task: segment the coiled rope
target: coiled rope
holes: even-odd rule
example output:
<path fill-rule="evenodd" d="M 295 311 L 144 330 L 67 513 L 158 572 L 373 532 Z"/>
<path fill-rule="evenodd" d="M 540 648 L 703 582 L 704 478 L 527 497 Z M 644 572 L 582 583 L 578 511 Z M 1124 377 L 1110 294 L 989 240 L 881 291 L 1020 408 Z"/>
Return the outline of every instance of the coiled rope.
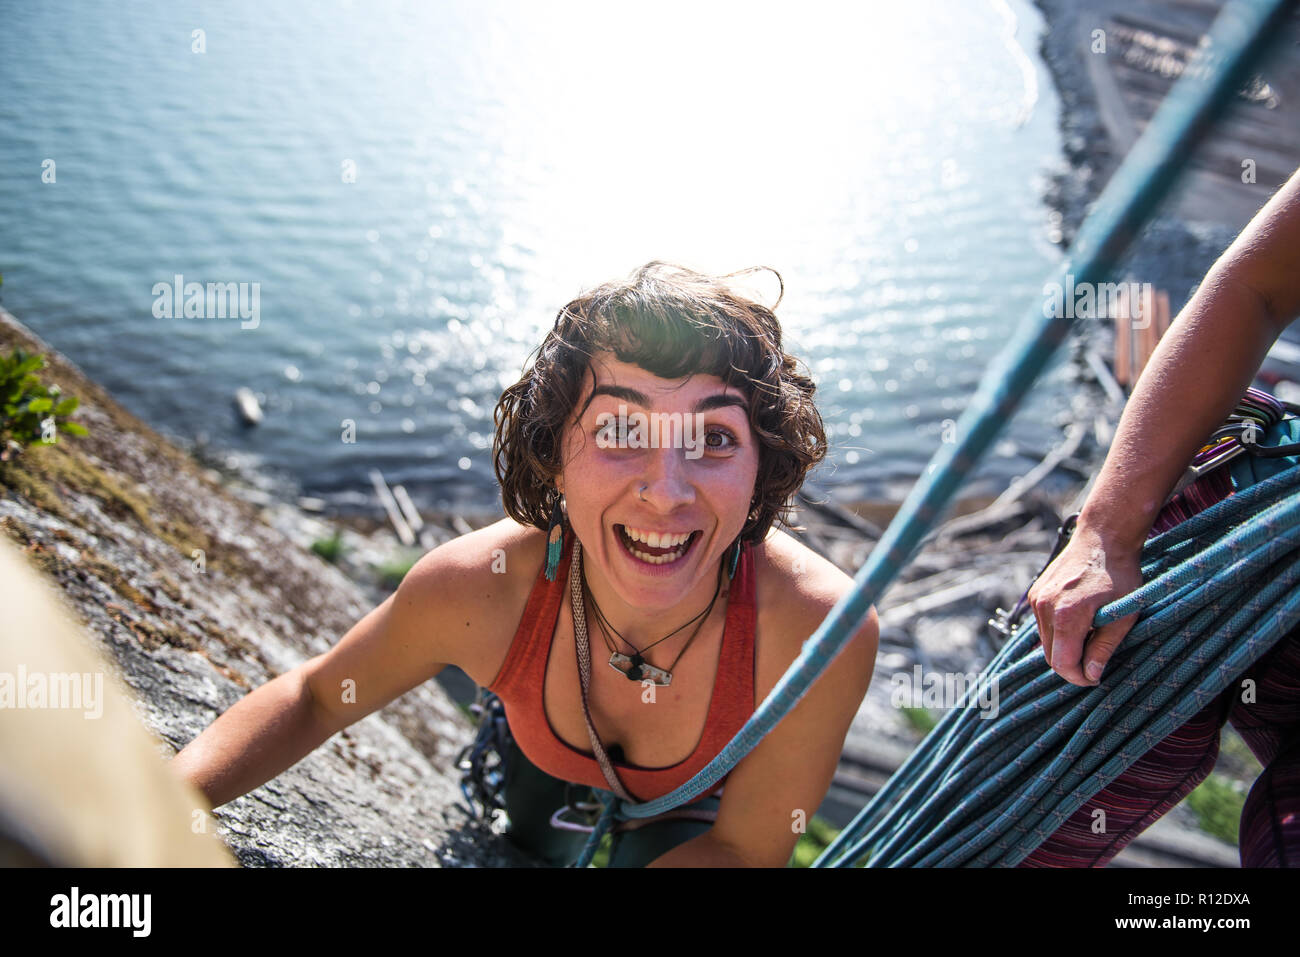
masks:
<path fill-rule="evenodd" d="M 869 866 L 1013 866 L 1025 858 L 1095 793 L 1108 785 L 1143 754 L 1203 708 L 1300 621 L 1300 465 L 1227 498 L 1145 544 L 1142 557 L 1143 587 L 1101 609 L 1094 621 L 1099 626 L 1136 613 L 1141 616 L 1113 656 L 1100 686 L 1088 689 L 1065 683 L 1049 669 L 1038 646 L 1037 624 L 1032 618 L 1013 635 L 957 707 L 947 714 L 885 786 L 819 857 L 814 866 L 849 866 L 867 856 Z M 982 706 L 992 699 L 1000 708 L 994 722 L 981 717 Z"/>

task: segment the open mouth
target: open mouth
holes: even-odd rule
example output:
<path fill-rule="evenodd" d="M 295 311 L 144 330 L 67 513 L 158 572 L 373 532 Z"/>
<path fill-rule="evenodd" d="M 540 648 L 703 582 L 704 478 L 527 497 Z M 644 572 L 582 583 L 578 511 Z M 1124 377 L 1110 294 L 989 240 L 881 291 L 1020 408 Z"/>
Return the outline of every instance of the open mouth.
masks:
<path fill-rule="evenodd" d="M 694 530 L 685 541 L 680 541 L 680 535 L 676 536 L 666 537 L 669 544 L 663 544 L 663 538 L 659 539 L 659 544 L 653 545 L 644 539 L 650 536 L 638 533 L 635 539 L 622 524 L 615 524 L 615 534 L 626 553 L 636 560 L 651 565 L 663 565 L 672 564 L 682 560 L 689 552 L 702 534 L 701 530 Z"/>

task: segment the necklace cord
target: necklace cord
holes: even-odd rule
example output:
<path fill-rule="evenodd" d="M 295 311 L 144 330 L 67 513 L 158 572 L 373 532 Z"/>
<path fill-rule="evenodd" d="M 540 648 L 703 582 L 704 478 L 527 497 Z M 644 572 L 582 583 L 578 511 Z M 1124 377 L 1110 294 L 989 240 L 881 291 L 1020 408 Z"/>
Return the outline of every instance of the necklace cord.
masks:
<path fill-rule="evenodd" d="M 607 627 L 624 642 L 630 646 L 642 662 L 649 664 L 645 657 L 645 653 L 658 644 L 674 636 L 693 623 L 699 621 L 690 637 L 680 651 L 667 671 L 671 672 L 687 649 L 699 633 L 713 608 L 721 591 L 721 572 L 712 598 L 706 608 L 684 624 L 663 637 L 640 649 L 614 628 L 596 602 L 587 584 L 584 570 L 582 583 L 585 597 L 590 602 L 605 643 L 612 653 L 618 653 L 608 636 Z"/>

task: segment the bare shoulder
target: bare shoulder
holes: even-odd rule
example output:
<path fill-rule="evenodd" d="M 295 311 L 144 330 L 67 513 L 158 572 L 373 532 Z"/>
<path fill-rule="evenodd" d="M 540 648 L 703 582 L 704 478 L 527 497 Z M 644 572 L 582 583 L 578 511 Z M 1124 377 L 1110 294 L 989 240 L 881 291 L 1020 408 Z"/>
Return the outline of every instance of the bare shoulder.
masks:
<path fill-rule="evenodd" d="M 507 519 L 444 543 L 423 556 L 406 575 L 397 590 L 360 620 L 328 651 L 303 664 L 303 679 L 324 722 L 340 730 L 438 674 L 447 665 L 457 665 L 479 684 L 490 683 L 506 654 L 527 600 L 529 583 L 541 566 L 542 532 L 522 527 Z"/>
<path fill-rule="evenodd" d="M 765 541 L 754 548 L 756 583 L 760 594 L 767 604 L 783 618 L 797 618 L 820 609 L 823 616 L 853 585 L 852 578 L 832 563 L 787 533 L 773 528 Z"/>
<path fill-rule="evenodd" d="M 853 586 L 853 579 L 834 564 L 800 542 L 788 533 L 774 529 L 764 541 L 753 549 L 759 610 L 760 660 L 758 671 L 759 694 L 764 697 L 802 649 L 803 644 L 817 629 L 835 605 Z M 859 676 L 868 678 L 874 666 L 879 630 L 876 610 L 872 608 L 840 661 Z"/>
<path fill-rule="evenodd" d="M 545 555 L 545 533 L 535 528 L 523 526 L 508 518 L 450 540 L 427 553 L 410 569 L 398 592 L 436 619 L 447 639 L 447 663 L 455 664 L 481 684 L 490 683 L 506 653 Z"/>
<path fill-rule="evenodd" d="M 482 528 L 456 537 L 426 553 L 408 573 L 407 579 L 425 586 L 478 584 L 492 588 L 499 588 L 521 577 L 531 559 L 541 560 L 544 553 L 544 535 L 537 529 L 520 525 L 508 517 Z"/>

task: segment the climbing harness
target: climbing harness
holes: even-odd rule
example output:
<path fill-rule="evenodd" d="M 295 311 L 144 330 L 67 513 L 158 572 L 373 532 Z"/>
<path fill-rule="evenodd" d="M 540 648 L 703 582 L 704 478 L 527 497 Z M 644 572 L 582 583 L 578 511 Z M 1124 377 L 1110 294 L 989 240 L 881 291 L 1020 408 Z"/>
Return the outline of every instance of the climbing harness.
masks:
<path fill-rule="evenodd" d="M 1008 638 L 1012 636 L 1029 607 L 1028 595 L 1033 586 L 1064 549 L 1072 535 L 1081 513 L 1075 512 L 1067 517 L 1059 527 L 1056 540 L 1047 560 L 1042 569 L 1036 574 L 1028 587 L 1010 611 L 998 607 L 995 613 L 996 617 L 989 620 L 987 624 L 997 637 Z"/>
<path fill-rule="evenodd" d="M 492 823 L 505 812 L 504 792 L 505 780 L 504 758 L 511 741 L 510 733 L 503 704 L 497 696 L 486 689 L 480 688 L 475 703 L 470 706 L 471 713 L 479 717 L 479 722 L 474 740 L 461 751 L 456 761 L 456 767 L 462 771 L 460 787 L 472 818 Z"/>
<path fill-rule="evenodd" d="M 1272 394 L 1250 387 L 1225 424 L 1212 435 L 1209 442 L 1196 454 L 1183 477 L 1175 487 L 1175 494 L 1195 481 L 1230 461 L 1246 453 L 1263 458 L 1278 458 L 1294 455 L 1300 452 L 1300 444 L 1288 444 L 1271 446 L 1260 444 L 1259 439 L 1263 432 L 1281 422 L 1288 412 L 1295 414 L 1300 411 L 1300 406 L 1278 400 Z"/>
<path fill-rule="evenodd" d="M 550 819 L 550 825 L 555 828 L 590 833 L 593 829 L 603 806 L 600 802 L 578 801 L 574 792 L 580 787 L 566 781 L 566 804 L 554 812 Z M 576 817 L 578 820 L 570 820 L 570 816 Z"/>

